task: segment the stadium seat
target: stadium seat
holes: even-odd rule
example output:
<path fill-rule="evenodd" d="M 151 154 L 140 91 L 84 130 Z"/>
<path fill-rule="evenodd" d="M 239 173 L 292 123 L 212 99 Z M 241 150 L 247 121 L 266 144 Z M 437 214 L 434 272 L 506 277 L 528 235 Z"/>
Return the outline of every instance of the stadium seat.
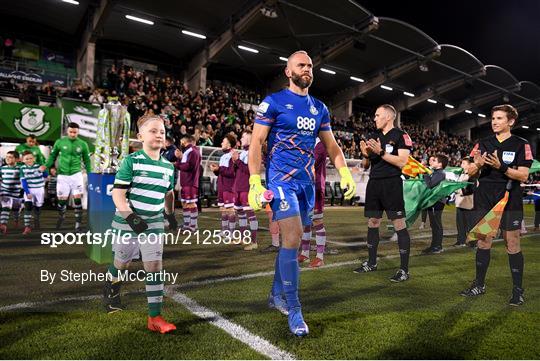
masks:
<path fill-rule="evenodd" d="M 334 200 L 338 202 L 339 202 L 339 204 L 343 206 L 344 202 L 344 195 L 339 183 L 335 181 L 334 186 Z"/>
<path fill-rule="evenodd" d="M 334 204 L 334 193 L 332 189 L 331 184 L 330 182 L 325 182 L 325 203 L 329 201 L 330 205 L 333 206 Z"/>
<path fill-rule="evenodd" d="M 217 198 L 216 194 L 212 186 L 211 182 L 210 177 L 201 177 L 200 188 L 199 197 L 200 201 L 206 200 L 206 206 L 209 207 L 211 206 L 211 202 L 216 200 Z"/>

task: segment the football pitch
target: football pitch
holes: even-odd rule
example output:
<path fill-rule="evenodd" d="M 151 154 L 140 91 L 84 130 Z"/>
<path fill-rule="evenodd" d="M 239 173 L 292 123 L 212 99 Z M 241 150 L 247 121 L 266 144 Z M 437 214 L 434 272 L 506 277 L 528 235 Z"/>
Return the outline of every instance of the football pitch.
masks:
<path fill-rule="evenodd" d="M 329 207 L 324 213 L 329 246 L 340 253 L 325 256 L 326 267 L 318 269 L 306 269 L 301 273 L 300 294 L 305 319 L 310 329 L 309 337 L 295 338 L 289 333 L 286 317 L 267 307 L 267 298 L 272 280 L 275 253 L 247 252 L 235 245 L 166 245 L 164 253 L 164 269 L 179 273 L 177 284 L 167 284 L 163 315 L 178 327 L 172 334 L 160 335 L 146 330 L 146 301 L 143 282 L 136 282 L 123 285 L 123 300 L 126 310 L 108 315 L 101 304 L 102 282 L 57 282 L 50 284 L 40 281 L 41 269 L 57 272 L 63 270 L 103 272 L 107 266 L 94 263 L 85 256 L 85 246 L 63 246 L 52 248 L 40 244 L 38 232 L 23 239 L 20 229 L 0 238 L 0 358 L 35 359 L 262 359 L 273 358 L 328 359 L 539 359 L 540 353 L 540 234 L 533 234 L 531 227 L 522 240 L 525 263 L 524 287 L 526 304 L 518 308 L 508 306 L 511 290 L 511 278 L 503 241 L 495 244 L 487 277 L 487 293 L 473 300 L 458 296 L 474 277 L 474 251 L 469 248 L 452 248 L 455 238 L 455 208 L 447 207 L 444 214 L 445 252 L 437 255 L 422 256 L 419 251 L 430 243 L 430 229 L 418 230 L 418 221 L 411 230 L 412 243 L 410 267 L 411 279 L 397 285 L 388 280 L 399 266 L 397 244 L 388 240 L 392 233 L 382 226 L 379 267 L 377 272 L 359 275 L 352 272 L 367 255 L 365 240 L 367 227 L 362 207 Z M 219 229 L 218 211 L 206 208 L 199 219 L 199 229 Z M 258 213 L 261 249 L 270 244 L 266 214 Z M 54 232 L 55 211 L 44 211 L 42 232 Z M 526 204 L 526 225 L 533 225 L 533 207 Z M 132 270 L 143 268 L 141 262 L 134 262 Z M 73 219 L 68 218 L 66 224 L 71 226 Z"/>

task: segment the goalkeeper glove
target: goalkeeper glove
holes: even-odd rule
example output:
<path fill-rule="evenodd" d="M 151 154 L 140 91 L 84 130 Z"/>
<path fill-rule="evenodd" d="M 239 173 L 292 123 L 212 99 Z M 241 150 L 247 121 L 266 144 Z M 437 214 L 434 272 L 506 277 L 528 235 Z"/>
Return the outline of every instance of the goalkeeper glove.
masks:
<path fill-rule="evenodd" d="M 261 199 L 264 194 L 267 190 L 266 188 L 262 186 L 261 182 L 261 178 L 259 174 L 255 174 L 250 176 L 249 181 L 250 187 L 248 195 L 248 201 L 251 208 L 255 211 L 262 210 L 262 203 Z"/>
<path fill-rule="evenodd" d="M 350 171 L 348 167 L 344 166 L 339 169 L 339 173 L 341 177 L 340 186 L 343 190 L 346 189 L 348 190 L 344 193 L 344 198 L 347 200 L 351 199 L 355 194 L 356 192 L 356 184 L 353 179 Z"/>
<path fill-rule="evenodd" d="M 139 216 L 135 213 L 131 213 L 126 219 L 127 222 L 135 233 L 139 234 L 143 232 L 148 229 L 148 224 Z"/>

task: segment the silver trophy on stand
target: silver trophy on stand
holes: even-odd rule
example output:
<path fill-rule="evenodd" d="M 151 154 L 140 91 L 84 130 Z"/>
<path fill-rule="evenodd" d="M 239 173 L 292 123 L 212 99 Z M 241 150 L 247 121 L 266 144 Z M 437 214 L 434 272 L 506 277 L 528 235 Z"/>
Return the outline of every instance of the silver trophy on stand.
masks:
<path fill-rule="evenodd" d="M 93 172 L 98 173 L 116 173 L 120 160 L 129 153 L 129 144 L 130 116 L 125 107 L 116 98 L 109 98 L 109 101 L 99 113 L 95 150 L 93 161 Z"/>

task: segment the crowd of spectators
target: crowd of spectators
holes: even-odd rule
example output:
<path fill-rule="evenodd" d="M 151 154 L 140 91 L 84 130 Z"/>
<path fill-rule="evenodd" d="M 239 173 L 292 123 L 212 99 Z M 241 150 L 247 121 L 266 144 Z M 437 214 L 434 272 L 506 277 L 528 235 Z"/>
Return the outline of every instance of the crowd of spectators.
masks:
<path fill-rule="evenodd" d="M 186 134 L 194 135 L 199 146 L 220 146 L 224 137 L 231 132 L 240 137 L 243 130 L 251 127 L 254 119 L 256 106 L 262 101 L 262 92 L 218 82 L 210 82 L 206 88 L 196 92 L 191 91 L 181 80 L 168 76 L 159 77 L 137 71 L 128 66 L 117 67 L 113 65 L 108 71 L 102 86 L 94 89 L 77 84 L 69 88 L 56 88 L 48 83 L 38 86 L 5 82 L 4 87 L 20 90 L 21 100 L 29 97 L 33 99 L 31 103 L 36 103 L 37 95 L 65 96 L 90 102 L 101 105 L 107 101 L 108 96 L 118 96 L 131 115 L 133 128 L 139 117 L 145 114 L 155 114 L 163 117 L 167 134 L 172 140 L 174 144 L 178 144 L 181 137 Z M 472 143 L 465 138 L 454 136 L 441 131 L 437 133 L 420 125 L 405 123 L 401 127 L 409 133 L 414 143 L 412 155 L 420 161 L 426 161 L 431 154 L 443 153 L 449 156 L 451 165 L 459 165 L 461 159 L 471 149 Z M 347 119 L 332 119 L 332 127 L 338 143 L 347 158 L 360 158 L 360 140 L 375 129 L 371 113 L 358 113 Z"/>

